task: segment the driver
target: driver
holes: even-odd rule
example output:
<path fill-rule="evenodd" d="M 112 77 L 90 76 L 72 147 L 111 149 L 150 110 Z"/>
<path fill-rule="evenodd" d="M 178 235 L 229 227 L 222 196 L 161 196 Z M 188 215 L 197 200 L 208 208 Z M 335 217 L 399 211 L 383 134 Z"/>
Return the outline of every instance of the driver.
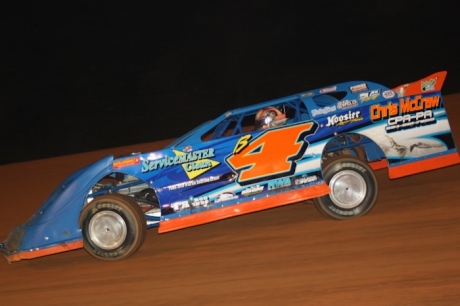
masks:
<path fill-rule="evenodd" d="M 257 113 L 255 119 L 255 126 L 256 130 L 263 130 L 271 128 L 276 127 L 282 126 L 286 124 L 287 119 L 285 115 L 275 107 L 266 107 L 268 108 L 260 109 Z"/>

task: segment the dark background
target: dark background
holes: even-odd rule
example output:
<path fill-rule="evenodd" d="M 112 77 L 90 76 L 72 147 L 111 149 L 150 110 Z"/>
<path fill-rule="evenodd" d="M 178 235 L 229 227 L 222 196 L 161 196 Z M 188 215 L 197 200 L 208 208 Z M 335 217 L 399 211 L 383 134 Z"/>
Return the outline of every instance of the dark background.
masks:
<path fill-rule="evenodd" d="M 397 0 L 375 1 L 266 1 L 150 1 L 143 5 L 104 3 L 83 4 L 76 1 L 45 1 L 3 5 L 1 12 L 1 58 L 0 119 L 1 137 L 0 164 L 43 158 L 178 137 L 206 120 L 214 118 L 227 110 L 341 82 L 355 80 L 369 80 L 391 87 L 417 80 L 439 70 L 448 70 L 448 75 L 443 90 L 444 94 L 460 92 L 460 29 L 458 1 L 411 1 Z"/>

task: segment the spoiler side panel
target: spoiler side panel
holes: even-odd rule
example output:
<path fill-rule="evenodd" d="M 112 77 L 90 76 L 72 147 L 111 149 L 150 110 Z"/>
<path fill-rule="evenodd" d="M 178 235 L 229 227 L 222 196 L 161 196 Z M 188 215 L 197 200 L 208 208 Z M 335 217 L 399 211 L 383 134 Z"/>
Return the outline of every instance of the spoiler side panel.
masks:
<path fill-rule="evenodd" d="M 398 118 L 392 118 L 395 127 L 408 125 L 409 129 L 402 128 L 397 134 L 398 140 L 389 138 L 393 134 L 387 134 L 389 139 L 383 147 L 384 151 L 398 151 L 400 159 L 387 156 L 389 162 L 389 177 L 393 179 L 453 165 L 460 163 L 460 158 L 446 113 L 441 92 L 448 71 L 440 71 L 414 82 L 401 85 L 392 89 L 400 100 L 392 103 L 399 106 Z M 417 157 L 415 152 L 420 152 Z"/>
<path fill-rule="evenodd" d="M 447 71 L 441 71 L 432 74 L 426 77 L 414 82 L 401 85 L 396 87 L 392 89 L 398 96 L 398 97 L 402 97 L 421 94 L 424 93 L 437 91 L 441 91 L 443 85 L 447 75 Z"/>

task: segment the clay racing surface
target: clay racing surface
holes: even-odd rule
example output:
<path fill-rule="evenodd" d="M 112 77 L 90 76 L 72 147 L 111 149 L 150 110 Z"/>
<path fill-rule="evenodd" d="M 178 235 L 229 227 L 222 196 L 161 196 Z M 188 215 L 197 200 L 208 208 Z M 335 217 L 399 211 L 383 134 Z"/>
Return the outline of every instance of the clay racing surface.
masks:
<path fill-rule="evenodd" d="M 404 305 L 459 305 L 460 299 L 460 165 L 390 181 L 386 170 L 376 171 L 380 189 L 379 199 L 374 209 L 367 216 L 347 221 L 328 220 L 321 216 L 310 202 L 296 204 L 161 235 L 151 228 L 143 246 L 135 255 L 124 261 L 116 262 L 101 262 L 88 255 L 83 249 L 10 264 L 0 257 L 0 297 L 2 305 L 15 305 L 25 303 L 29 305 L 135 305 Z M 0 240 L 4 240 L 11 229 L 26 220 L 32 215 L 58 183 L 74 171 L 110 153 L 117 155 L 160 148 L 170 141 L 154 143 L 0 166 Z M 444 97 L 457 144 L 460 145 L 460 94 Z"/>

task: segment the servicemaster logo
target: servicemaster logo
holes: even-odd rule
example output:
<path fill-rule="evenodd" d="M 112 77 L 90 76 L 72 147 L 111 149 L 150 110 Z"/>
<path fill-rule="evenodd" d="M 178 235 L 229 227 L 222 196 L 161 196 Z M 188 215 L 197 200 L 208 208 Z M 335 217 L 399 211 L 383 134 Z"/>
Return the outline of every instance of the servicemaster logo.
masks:
<path fill-rule="evenodd" d="M 186 160 L 183 162 L 181 162 L 184 170 L 189 178 L 189 179 L 193 179 L 199 176 L 220 164 L 220 162 L 212 160 L 206 157 L 214 157 L 214 148 L 203 150 L 187 153 L 180 151 L 173 150 L 177 157 L 181 160 Z"/>
<path fill-rule="evenodd" d="M 173 150 L 175 156 L 166 156 L 160 159 L 154 160 L 146 160 L 142 161 L 142 173 L 153 171 L 172 166 L 177 165 L 182 165 L 183 168 L 189 179 L 191 180 L 201 175 L 220 164 L 220 162 L 213 160 L 209 158 L 215 157 L 214 148 L 208 148 L 210 149 L 199 150 L 191 152 L 184 152 L 176 150 Z"/>

